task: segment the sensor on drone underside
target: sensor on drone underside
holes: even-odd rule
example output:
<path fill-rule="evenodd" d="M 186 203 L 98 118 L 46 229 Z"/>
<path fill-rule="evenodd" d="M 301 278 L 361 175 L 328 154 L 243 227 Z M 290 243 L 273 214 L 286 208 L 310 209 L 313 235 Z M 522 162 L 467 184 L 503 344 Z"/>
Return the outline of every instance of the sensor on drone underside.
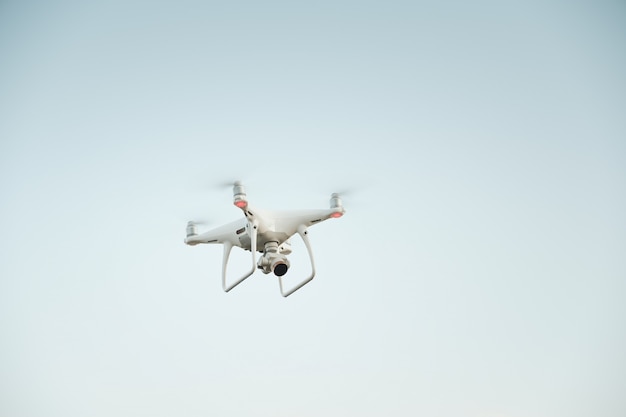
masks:
<path fill-rule="evenodd" d="M 194 245 L 202 243 L 220 243 L 224 245 L 222 269 L 222 284 L 224 291 L 228 292 L 253 274 L 256 269 L 260 269 L 266 274 L 272 272 L 278 277 L 281 294 L 286 297 L 293 293 L 313 279 L 315 275 L 315 266 L 307 229 L 310 226 L 331 218 L 340 218 L 345 212 L 340 195 L 334 192 L 331 196 L 329 209 L 286 211 L 269 211 L 256 208 L 251 209 L 248 202 L 244 187 L 240 182 L 235 182 L 233 188 L 233 204 L 242 210 L 245 217 L 236 221 L 201 234 L 197 234 L 196 225 L 190 221 L 187 226 L 185 244 Z M 288 239 L 297 233 L 304 242 L 308 252 L 311 265 L 311 272 L 309 276 L 289 290 L 285 291 L 283 287 L 283 277 L 288 271 L 290 264 L 286 256 L 292 252 Z M 251 268 L 248 272 L 231 284 L 227 284 L 226 274 L 228 262 L 233 245 L 251 252 L 252 258 Z M 263 254 L 256 263 L 256 255 L 257 251 Z"/>

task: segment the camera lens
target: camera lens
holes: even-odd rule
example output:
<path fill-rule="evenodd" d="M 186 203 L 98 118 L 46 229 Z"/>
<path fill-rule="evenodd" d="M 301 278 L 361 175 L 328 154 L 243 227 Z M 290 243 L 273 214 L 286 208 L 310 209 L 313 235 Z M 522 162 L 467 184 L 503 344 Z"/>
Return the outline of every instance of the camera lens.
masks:
<path fill-rule="evenodd" d="M 278 263 L 280 264 L 275 265 L 274 270 L 274 274 L 277 276 L 282 276 L 287 273 L 288 267 L 287 265 L 283 263 Z"/>

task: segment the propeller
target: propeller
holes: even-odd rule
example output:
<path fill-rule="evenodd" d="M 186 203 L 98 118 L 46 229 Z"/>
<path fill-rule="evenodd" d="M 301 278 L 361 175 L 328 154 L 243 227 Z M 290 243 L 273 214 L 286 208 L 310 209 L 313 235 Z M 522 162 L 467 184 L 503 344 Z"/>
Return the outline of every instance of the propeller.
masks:
<path fill-rule="evenodd" d="M 215 187 L 220 189 L 231 188 L 237 185 L 241 185 L 243 181 L 239 180 L 229 180 L 225 181 L 220 181 L 215 183 Z"/>
<path fill-rule="evenodd" d="M 332 195 L 335 195 L 341 198 L 350 197 L 355 195 L 356 191 L 354 188 L 347 188 L 349 189 L 344 188 L 342 189 L 341 189 L 332 193 Z"/>
<path fill-rule="evenodd" d="M 194 225 L 203 226 L 207 226 L 213 223 L 205 219 L 200 219 L 198 220 L 189 220 L 188 223 L 193 223 Z"/>

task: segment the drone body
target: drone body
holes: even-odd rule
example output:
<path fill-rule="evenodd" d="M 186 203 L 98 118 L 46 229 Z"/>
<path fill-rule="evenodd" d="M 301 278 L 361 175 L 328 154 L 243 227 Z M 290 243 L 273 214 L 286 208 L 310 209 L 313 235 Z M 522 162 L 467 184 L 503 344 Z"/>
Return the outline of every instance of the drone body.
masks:
<path fill-rule="evenodd" d="M 331 196 L 329 209 L 282 211 L 269 211 L 251 207 L 248 202 L 244 187 L 239 181 L 233 185 L 234 205 L 242 210 L 244 218 L 201 234 L 197 234 L 195 224 L 190 221 L 187 226 L 186 244 L 190 245 L 219 243 L 224 245 L 222 272 L 222 283 L 224 291 L 228 292 L 254 273 L 256 269 L 260 269 L 266 274 L 272 272 L 278 277 L 281 294 L 285 297 L 290 295 L 312 280 L 315 275 L 315 269 L 312 251 L 308 236 L 307 228 L 328 219 L 341 217 L 345 213 L 340 196 L 335 193 Z M 307 249 L 311 265 L 311 272 L 309 276 L 292 288 L 285 291 L 283 285 L 283 277 L 287 272 L 290 265 L 286 256 L 291 253 L 291 247 L 288 240 L 297 233 L 302 238 Z M 226 282 L 227 265 L 233 245 L 251 252 L 252 264 L 250 271 L 230 284 Z M 257 263 L 256 252 L 263 253 Z"/>

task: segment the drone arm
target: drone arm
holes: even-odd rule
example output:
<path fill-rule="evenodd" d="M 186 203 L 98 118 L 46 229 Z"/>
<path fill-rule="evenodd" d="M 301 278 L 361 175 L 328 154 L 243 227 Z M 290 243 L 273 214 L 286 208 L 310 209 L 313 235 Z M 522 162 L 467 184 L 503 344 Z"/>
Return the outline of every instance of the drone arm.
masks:
<path fill-rule="evenodd" d="M 258 227 L 256 222 L 250 222 L 251 253 L 252 257 L 252 263 L 251 270 L 245 274 L 233 283 L 227 286 L 226 279 L 227 266 L 231 250 L 233 246 L 230 241 L 224 241 L 224 246 L 222 272 L 222 284 L 224 292 L 228 292 L 253 274 L 256 269 L 256 261 L 257 231 Z"/>
<path fill-rule="evenodd" d="M 302 224 L 303 225 L 298 226 L 297 232 L 301 237 L 304 242 L 308 252 L 311 264 L 311 272 L 310 276 L 291 289 L 285 292 L 283 285 L 282 276 L 279 276 L 279 285 L 281 293 L 283 297 L 287 297 L 296 291 L 301 288 L 313 279 L 315 275 L 315 269 L 314 260 L 306 226 Z"/>
<path fill-rule="evenodd" d="M 187 231 L 187 235 L 184 241 L 187 245 L 207 244 L 220 243 L 224 243 L 228 241 L 233 245 L 237 245 L 238 240 L 234 231 L 246 226 L 249 222 L 245 219 L 240 219 L 212 230 L 199 234 L 195 234 L 195 226 L 191 221 Z"/>

